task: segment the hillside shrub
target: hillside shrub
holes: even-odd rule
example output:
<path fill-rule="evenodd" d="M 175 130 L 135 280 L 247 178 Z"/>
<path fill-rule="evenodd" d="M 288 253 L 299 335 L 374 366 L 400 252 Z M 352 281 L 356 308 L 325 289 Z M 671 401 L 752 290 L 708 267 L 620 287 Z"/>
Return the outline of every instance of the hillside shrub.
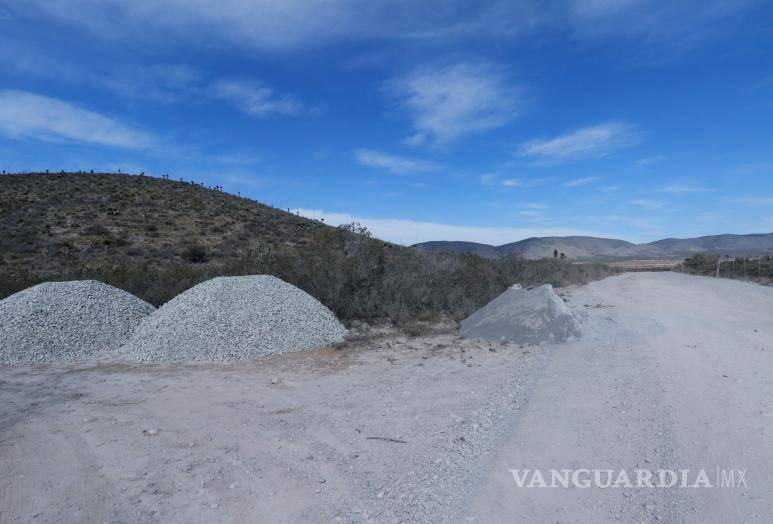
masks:
<path fill-rule="evenodd" d="M 257 242 L 247 255 L 222 264 L 205 264 L 206 253 L 194 245 L 184 252 L 183 258 L 187 263 L 159 258 L 143 263 L 126 259 L 96 267 L 71 268 L 54 275 L 0 274 L 0 298 L 44 280 L 96 279 L 130 292 L 158 306 L 198 283 L 214 277 L 253 274 L 271 274 L 297 286 L 314 296 L 343 319 L 371 319 L 388 317 L 398 324 L 404 324 L 413 319 L 441 315 L 460 320 L 487 303 L 515 282 L 527 286 L 548 283 L 558 286 L 584 283 L 613 274 L 611 269 L 601 264 L 574 264 L 558 259 L 528 260 L 515 256 L 492 260 L 469 254 L 435 253 L 392 245 L 372 238 L 366 229 L 356 224 L 338 228 L 320 230 L 307 246 L 272 245 Z"/>

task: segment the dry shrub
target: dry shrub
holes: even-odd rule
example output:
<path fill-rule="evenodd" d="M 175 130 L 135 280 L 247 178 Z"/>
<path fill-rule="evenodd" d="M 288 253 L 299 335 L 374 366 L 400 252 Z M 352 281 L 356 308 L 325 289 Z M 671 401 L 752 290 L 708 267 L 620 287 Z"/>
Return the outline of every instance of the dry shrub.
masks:
<path fill-rule="evenodd" d="M 388 317 L 402 326 L 413 320 L 427 321 L 442 316 L 457 320 L 465 317 L 487 303 L 514 283 L 533 285 L 548 283 L 558 286 L 584 283 L 612 274 L 612 269 L 600 264 L 576 264 L 554 259 L 530 260 L 514 257 L 491 260 L 468 254 L 433 253 L 389 244 L 372 238 L 364 228 L 355 224 L 333 229 L 321 229 L 306 246 L 277 246 L 257 242 L 248 255 L 217 265 L 196 262 L 182 263 L 161 258 L 138 264 L 136 260 L 115 260 L 92 267 L 77 267 L 46 275 L 32 275 L 28 273 L 0 274 L 0 298 L 40 281 L 94 278 L 130 292 L 158 306 L 196 284 L 213 277 L 252 274 L 271 274 L 301 288 L 322 302 L 342 319 L 372 319 Z"/>

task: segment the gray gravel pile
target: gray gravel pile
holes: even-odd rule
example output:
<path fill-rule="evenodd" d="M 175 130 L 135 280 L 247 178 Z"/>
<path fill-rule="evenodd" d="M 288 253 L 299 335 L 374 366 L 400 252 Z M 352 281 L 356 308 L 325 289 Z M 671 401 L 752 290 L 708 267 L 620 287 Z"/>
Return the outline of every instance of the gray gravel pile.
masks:
<path fill-rule="evenodd" d="M 88 357 L 96 352 L 116 350 L 126 341 L 143 318 L 155 310 L 153 306 L 126 292 L 100 282 L 88 281 L 49 282 L 37 285 L 10 296 L 0 302 L 0 363 L 12 364 L 61 360 L 75 360 Z"/>
<path fill-rule="evenodd" d="M 331 311 L 305 292 L 275 277 L 260 275 L 236 277 L 218 277 L 202 283 L 177 296 L 144 321 L 121 351 L 131 358 L 144 361 L 181 361 L 192 360 L 215 361 L 249 359 L 263 356 L 306 350 L 341 342 L 347 331 Z"/>
<path fill-rule="evenodd" d="M 467 338 L 478 338 L 488 340 L 502 340 L 523 344 L 533 344 L 562 342 L 579 337 L 581 333 L 579 324 L 560 297 L 555 294 L 551 285 L 546 284 L 532 289 L 523 289 L 518 285 L 514 285 L 461 323 L 460 335 Z"/>

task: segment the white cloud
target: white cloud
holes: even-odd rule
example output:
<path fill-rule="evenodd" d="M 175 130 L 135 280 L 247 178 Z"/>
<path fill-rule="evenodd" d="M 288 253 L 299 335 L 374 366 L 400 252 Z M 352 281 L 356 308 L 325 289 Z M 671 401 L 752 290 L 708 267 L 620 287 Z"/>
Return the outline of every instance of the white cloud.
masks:
<path fill-rule="evenodd" d="M 571 188 L 572 187 L 577 187 L 587 185 L 596 181 L 599 180 L 599 176 L 590 176 L 588 177 L 578 178 L 567 182 L 563 184 L 563 187 Z"/>
<path fill-rule="evenodd" d="M 515 216 L 521 219 L 532 222 L 547 222 L 548 218 L 543 211 L 532 209 L 525 209 L 519 211 L 515 213 Z"/>
<path fill-rule="evenodd" d="M 525 180 L 517 178 L 501 178 L 501 175 L 497 173 L 488 173 L 481 176 L 479 179 L 483 185 L 491 187 L 500 186 L 510 188 L 527 188 L 539 186 L 551 180 L 549 177 L 542 177 Z"/>
<path fill-rule="evenodd" d="M 763 175 L 773 174 L 773 162 L 759 162 L 755 163 L 752 163 L 740 165 L 734 167 L 726 170 L 727 174 L 734 175 L 754 175 L 765 174 Z"/>
<path fill-rule="evenodd" d="M 642 40 L 651 43 L 670 43 L 682 46 L 692 46 L 701 41 L 708 35 L 727 26 L 729 21 L 746 12 L 755 5 L 761 3 L 759 0 L 682 0 L 678 2 L 664 2 L 657 0 L 569 0 L 567 13 L 569 22 L 578 35 L 587 38 L 598 38 L 619 37 Z"/>
<path fill-rule="evenodd" d="M 156 141 L 151 135 L 101 114 L 57 99 L 22 91 L 4 90 L 0 92 L 0 134 L 16 139 L 31 139 L 54 142 L 79 142 L 126 148 L 141 149 L 151 147 Z"/>
<path fill-rule="evenodd" d="M 354 216 L 346 213 L 328 212 L 316 209 L 297 209 L 292 211 L 297 212 L 306 217 L 317 219 L 324 219 L 326 224 L 337 225 L 354 222 L 359 222 L 368 228 L 375 237 L 400 244 L 407 245 L 433 240 L 449 240 L 470 241 L 498 245 L 536 236 L 557 236 L 580 235 L 594 236 L 594 233 L 568 228 L 519 228 L 462 226 L 456 225 L 391 218 L 371 218 Z"/>
<path fill-rule="evenodd" d="M 491 186 L 496 185 L 498 175 L 495 173 L 488 173 L 483 175 L 479 177 L 479 179 L 482 184 L 487 186 Z"/>
<path fill-rule="evenodd" d="M 655 210 L 663 208 L 665 204 L 664 202 L 656 200 L 642 199 L 636 199 L 629 201 L 629 203 L 647 210 Z"/>
<path fill-rule="evenodd" d="M 414 147 L 424 145 L 427 139 L 426 135 L 420 133 L 416 133 L 416 134 L 409 136 L 402 140 L 402 143 L 405 145 Z"/>
<path fill-rule="evenodd" d="M 59 0 L 22 0 L 15 9 L 19 17 L 42 19 L 46 17 L 87 29 L 106 38 L 123 38 L 139 31 L 151 42 L 171 39 L 198 42 L 206 44 L 226 42 L 234 46 L 270 52 L 285 51 L 343 41 L 360 41 L 368 39 L 396 39 L 416 42 L 442 40 L 465 36 L 513 34 L 531 26 L 544 16 L 537 0 L 515 0 L 511 2 L 459 0 L 428 0 L 419 3 L 397 0 L 222 0 L 215 2 L 208 0 Z"/>
<path fill-rule="evenodd" d="M 735 203 L 741 204 L 747 206 L 773 206 L 773 197 L 748 197 L 744 198 L 739 198 L 734 200 Z"/>
<path fill-rule="evenodd" d="M 623 122 L 608 122 L 578 129 L 572 132 L 549 139 L 535 139 L 521 145 L 518 152 L 521 156 L 535 159 L 540 162 L 550 163 L 587 158 L 598 158 L 607 156 L 623 148 L 634 145 L 640 141 L 640 133 L 637 127 Z"/>
<path fill-rule="evenodd" d="M 541 210 L 545 210 L 549 207 L 545 204 L 536 202 L 524 202 L 518 204 L 518 207 L 525 209 Z"/>
<path fill-rule="evenodd" d="M 177 64 L 161 63 L 148 65 L 120 65 L 115 70 L 107 71 L 94 71 L 90 74 L 83 73 L 91 83 L 102 86 L 119 95 L 130 98 L 141 99 L 150 99 L 165 102 L 175 102 L 185 97 L 203 95 L 200 85 L 200 72 L 195 68 L 185 64 Z"/>
<path fill-rule="evenodd" d="M 230 103 L 246 114 L 258 118 L 264 118 L 275 115 L 298 116 L 303 112 L 303 104 L 292 95 L 276 93 L 273 89 L 260 82 L 240 80 L 221 80 L 212 85 L 212 95 Z"/>
<path fill-rule="evenodd" d="M 762 0 L 683 0 L 675 3 L 656 0 L 478 0 L 427 0 L 420 2 L 393 0 L 262 0 L 161 0 L 11 0 L 14 7 L 4 14 L 5 18 L 42 20 L 49 18 L 89 30 L 106 38 L 120 39 L 140 34 L 149 42 L 167 42 L 171 39 L 208 44 L 228 43 L 234 46 L 270 52 L 284 51 L 337 42 L 392 39 L 411 42 L 442 41 L 461 37 L 508 38 L 514 35 L 531 35 L 539 31 L 569 29 L 583 38 L 619 37 L 635 38 L 649 42 L 696 41 L 758 4 Z"/>
<path fill-rule="evenodd" d="M 656 163 L 666 160 L 666 157 L 662 156 L 650 156 L 652 157 L 647 157 L 639 159 L 635 163 L 638 168 L 644 169 Z"/>
<path fill-rule="evenodd" d="M 433 171 L 440 169 L 438 165 L 429 161 L 398 156 L 370 149 L 360 149 L 355 152 L 355 156 L 359 164 L 369 167 L 385 169 L 395 174 L 401 175 Z"/>
<path fill-rule="evenodd" d="M 657 191 L 659 192 L 677 194 L 685 194 L 706 192 L 710 191 L 709 189 L 701 186 L 688 184 L 678 184 L 672 184 L 658 189 Z"/>
<path fill-rule="evenodd" d="M 640 230 L 641 234 L 637 234 L 634 238 L 629 237 L 628 240 L 636 242 L 652 241 L 665 236 L 664 225 L 662 221 L 656 218 L 650 218 L 633 217 L 622 215 L 608 215 L 599 217 L 589 217 L 589 220 L 601 224 L 605 227 L 619 226 L 620 224 L 624 224 L 634 228 Z M 645 240 L 646 236 L 650 240 Z"/>
<path fill-rule="evenodd" d="M 415 145 L 431 140 L 438 145 L 452 142 L 464 136 L 501 127 L 512 121 L 518 114 L 521 105 L 519 88 L 511 83 L 502 69 L 488 64 L 461 63 L 453 66 L 419 70 L 405 76 L 395 79 L 387 84 L 388 91 L 411 117 L 416 133 L 407 140 Z"/>

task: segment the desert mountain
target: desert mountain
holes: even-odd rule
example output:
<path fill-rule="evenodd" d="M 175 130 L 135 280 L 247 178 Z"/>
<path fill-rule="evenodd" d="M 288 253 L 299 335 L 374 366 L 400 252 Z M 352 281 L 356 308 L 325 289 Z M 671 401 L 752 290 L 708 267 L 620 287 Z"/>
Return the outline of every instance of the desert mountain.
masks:
<path fill-rule="evenodd" d="M 622 240 L 580 236 L 554 237 L 536 237 L 498 246 L 468 242 L 448 241 L 435 241 L 416 244 L 415 247 L 432 251 L 449 251 L 459 253 L 473 253 L 489 258 L 493 258 L 515 254 L 531 259 L 536 259 L 553 256 L 554 252 L 565 253 L 570 259 L 577 260 L 675 259 L 687 257 L 699 252 L 738 256 L 748 256 L 765 254 L 773 251 L 773 233 L 740 235 L 724 234 L 685 239 L 670 238 L 642 244 L 636 244 Z"/>

